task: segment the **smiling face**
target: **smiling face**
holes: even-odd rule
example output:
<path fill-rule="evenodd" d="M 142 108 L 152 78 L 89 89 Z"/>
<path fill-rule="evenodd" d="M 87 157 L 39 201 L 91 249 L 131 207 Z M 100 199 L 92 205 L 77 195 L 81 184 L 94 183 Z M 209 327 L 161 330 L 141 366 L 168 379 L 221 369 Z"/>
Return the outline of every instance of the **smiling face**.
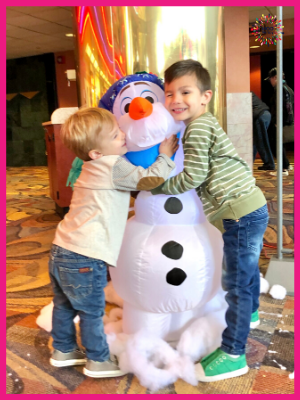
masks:
<path fill-rule="evenodd" d="M 197 83 L 197 79 L 195 74 L 190 75 L 185 75 L 170 82 L 165 84 L 165 105 L 168 110 L 176 121 L 183 121 L 186 125 L 200 116 L 205 112 L 205 107 L 212 97 L 212 91 L 210 90 L 201 93 Z"/>
<path fill-rule="evenodd" d="M 147 99 L 150 103 L 154 104 L 159 102 L 164 103 L 164 93 L 162 89 L 156 84 L 151 82 L 141 81 L 133 82 L 125 86 L 120 92 L 115 99 L 112 111 L 118 122 L 121 117 L 129 112 L 129 106 L 133 99 L 137 97 L 141 97 Z"/>

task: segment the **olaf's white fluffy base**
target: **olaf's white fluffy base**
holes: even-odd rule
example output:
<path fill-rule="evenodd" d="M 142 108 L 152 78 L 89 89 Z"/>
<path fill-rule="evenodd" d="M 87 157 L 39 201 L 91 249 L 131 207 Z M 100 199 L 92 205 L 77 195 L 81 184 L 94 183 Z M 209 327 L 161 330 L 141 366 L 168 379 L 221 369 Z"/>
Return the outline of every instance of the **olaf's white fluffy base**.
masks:
<path fill-rule="evenodd" d="M 154 392 L 176 381 L 180 378 L 192 385 L 197 385 L 194 362 L 216 349 L 220 345 L 222 333 L 225 327 L 224 313 L 224 303 L 220 299 L 220 304 L 214 304 L 214 308 L 209 310 L 207 315 L 196 320 L 183 332 L 177 345 L 176 349 L 162 339 L 153 335 L 146 331 L 142 330 L 132 335 L 127 335 L 122 332 L 122 320 L 123 310 L 120 308 L 113 308 L 108 315 L 103 316 L 104 327 L 111 353 L 118 357 L 120 366 L 123 371 L 135 374 L 139 380 L 142 386 L 146 387 Z M 49 332 L 52 328 L 53 301 L 42 309 L 36 321 L 39 326 Z M 113 298 L 121 305 L 117 295 L 115 295 L 113 285 L 109 284 L 109 298 L 111 303 Z M 76 317 L 73 322 L 78 322 L 80 317 Z"/>
<path fill-rule="evenodd" d="M 280 285 L 273 285 L 270 290 L 269 293 L 274 299 L 280 299 L 280 300 L 284 299 L 287 293 L 287 289 Z"/>
<path fill-rule="evenodd" d="M 146 331 L 142 330 L 132 335 L 128 335 L 123 333 L 110 333 L 107 337 L 111 353 L 118 357 L 120 368 L 125 372 L 132 373 L 137 376 L 141 385 L 149 389 L 154 392 L 177 381 L 180 378 L 190 384 L 196 386 L 198 382 L 195 373 L 195 367 L 194 362 L 216 349 L 220 345 L 222 332 L 224 328 L 224 311 L 200 318 L 197 320 L 184 331 L 175 349 L 162 339 L 155 336 Z"/>

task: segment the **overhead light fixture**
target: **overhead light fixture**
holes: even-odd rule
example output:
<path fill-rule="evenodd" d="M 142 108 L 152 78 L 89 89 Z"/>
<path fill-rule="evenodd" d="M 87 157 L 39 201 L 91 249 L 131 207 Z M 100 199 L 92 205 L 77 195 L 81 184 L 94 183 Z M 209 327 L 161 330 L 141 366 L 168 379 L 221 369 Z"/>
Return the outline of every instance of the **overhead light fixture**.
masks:
<path fill-rule="evenodd" d="M 69 37 L 73 37 L 76 36 L 72 33 L 66 33 L 65 36 Z"/>
<path fill-rule="evenodd" d="M 249 48 L 259 48 L 261 46 L 252 46 Z"/>

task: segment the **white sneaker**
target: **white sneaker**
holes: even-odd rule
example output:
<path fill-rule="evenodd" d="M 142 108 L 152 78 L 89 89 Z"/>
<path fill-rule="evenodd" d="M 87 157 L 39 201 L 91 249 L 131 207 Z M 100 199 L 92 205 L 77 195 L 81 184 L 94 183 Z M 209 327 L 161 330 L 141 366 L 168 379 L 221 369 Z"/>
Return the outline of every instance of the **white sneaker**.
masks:
<path fill-rule="evenodd" d="M 282 172 L 282 176 L 288 176 L 289 174 L 288 170 L 283 170 Z M 274 171 L 270 172 L 270 175 L 275 176 L 277 176 L 277 171 Z"/>

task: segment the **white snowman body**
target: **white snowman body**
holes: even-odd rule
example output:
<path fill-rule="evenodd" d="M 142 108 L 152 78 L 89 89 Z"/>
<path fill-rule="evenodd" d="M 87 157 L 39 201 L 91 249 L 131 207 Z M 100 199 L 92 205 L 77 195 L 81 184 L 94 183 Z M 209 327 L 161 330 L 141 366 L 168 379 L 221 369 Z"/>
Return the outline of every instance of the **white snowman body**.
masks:
<path fill-rule="evenodd" d="M 197 319 L 214 312 L 220 312 L 223 319 L 226 308 L 221 282 L 223 249 L 223 241 L 220 231 L 207 221 L 202 208 L 202 204 L 194 189 L 178 195 L 154 195 L 145 191 L 139 193 L 135 202 L 135 216 L 128 220 L 116 268 L 110 267 L 110 273 L 115 291 L 124 300 L 123 313 L 123 332 L 132 334 L 144 329 L 169 342 L 177 342 L 184 331 Z M 151 135 L 151 121 L 152 115 L 130 123 L 128 114 L 121 116 L 116 107 L 114 111 L 120 126 L 128 137 L 130 151 L 151 147 L 148 143 L 155 144 L 174 133 L 174 121 L 168 122 L 170 115 L 160 103 L 160 124 L 164 127 L 160 135 Z M 176 167 L 171 176 L 176 175 L 183 170 L 183 151 L 181 141 L 184 130 L 184 125 L 175 123 L 180 131 L 180 145 L 175 157 Z M 136 87 L 132 83 L 122 95 L 131 98 L 136 97 Z M 155 89 L 158 102 L 162 101 L 163 91 L 151 82 Z M 139 140 L 133 142 L 139 132 L 143 133 L 144 141 Z M 117 97 L 115 105 L 124 104 L 125 100 Z M 158 107 L 155 100 L 153 106 L 154 112 Z"/>

